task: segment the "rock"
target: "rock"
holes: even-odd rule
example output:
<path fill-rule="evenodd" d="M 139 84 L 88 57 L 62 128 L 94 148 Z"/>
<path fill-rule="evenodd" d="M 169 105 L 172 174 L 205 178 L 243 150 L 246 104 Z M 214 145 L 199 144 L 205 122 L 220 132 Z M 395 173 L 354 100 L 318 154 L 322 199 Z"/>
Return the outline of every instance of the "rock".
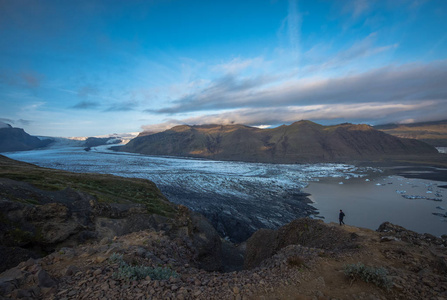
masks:
<path fill-rule="evenodd" d="M 101 238 L 100 245 L 107 245 L 112 243 L 112 239 L 108 237 L 104 237 L 102 240 Z"/>
<path fill-rule="evenodd" d="M 78 271 L 79 273 L 79 268 L 77 266 L 71 265 L 69 266 L 68 266 L 65 272 L 65 275 L 68 276 L 72 276 L 72 275 L 77 273 Z"/>
<path fill-rule="evenodd" d="M 199 263 L 199 267 L 208 271 L 216 271 L 222 269 L 222 245 L 221 240 L 217 232 L 207 219 L 202 215 L 196 212 L 191 212 L 191 218 L 192 228 L 190 235 L 192 238 L 193 246 L 197 252 L 196 258 Z"/>
<path fill-rule="evenodd" d="M 384 236 L 382 237 L 381 237 L 380 241 L 383 242 L 395 241 L 399 241 L 399 239 L 395 237 L 391 236 Z"/>
<path fill-rule="evenodd" d="M 96 256 L 94 260 L 96 264 L 97 263 L 100 264 L 109 258 L 105 256 L 103 256 L 99 255 L 101 256 Z"/>
<path fill-rule="evenodd" d="M 244 264 L 244 269 L 251 269 L 259 266 L 261 262 L 270 257 L 281 249 L 291 245 L 299 245 L 321 249 L 329 249 L 333 251 L 340 251 L 355 248 L 356 242 L 356 238 L 352 239 L 351 234 L 337 227 L 332 227 L 326 224 L 321 220 L 316 220 L 308 218 L 301 218 L 293 221 L 281 227 L 277 230 L 261 229 L 256 232 L 247 240 Z"/>
<path fill-rule="evenodd" d="M 56 283 L 48 274 L 45 270 L 42 269 L 38 271 L 35 276 L 36 276 L 39 287 L 44 288 L 50 288 L 56 285 Z"/>
<path fill-rule="evenodd" d="M 102 270 L 101 269 L 97 269 L 93 272 L 93 276 L 97 276 L 101 274 L 102 274 Z"/>

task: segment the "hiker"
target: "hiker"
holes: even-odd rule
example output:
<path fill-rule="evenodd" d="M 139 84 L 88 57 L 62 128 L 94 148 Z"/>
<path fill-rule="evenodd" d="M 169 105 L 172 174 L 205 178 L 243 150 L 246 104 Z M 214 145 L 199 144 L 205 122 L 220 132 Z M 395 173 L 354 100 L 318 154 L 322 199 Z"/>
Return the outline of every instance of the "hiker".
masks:
<path fill-rule="evenodd" d="M 340 226 L 343 224 L 345 224 L 343 220 L 343 219 L 345 216 L 344 212 L 341 210 L 340 211 L 339 216 L 339 220 Z"/>

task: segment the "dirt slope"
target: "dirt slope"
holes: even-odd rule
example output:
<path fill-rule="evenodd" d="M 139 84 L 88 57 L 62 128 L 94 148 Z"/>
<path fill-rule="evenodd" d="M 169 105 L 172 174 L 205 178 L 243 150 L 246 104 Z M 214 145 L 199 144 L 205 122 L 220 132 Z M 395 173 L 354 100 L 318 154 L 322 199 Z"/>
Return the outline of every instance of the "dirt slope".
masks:
<path fill-rule="evenodd" d="M 193 260 L 194 250 L 185 239 L 166 236 L 163 232 L 143 231 L 94 244 L 62 249 L 40 260 L 31 260 L 0 275 L 0 293 L 7 297 L 16 298 L 20 296 L 39 297 L 46 299 L 440 299 L 447 299 L 447 272 L 445 240 L 428 235 L 419 235 L 388 223 L 381 229 L 388 231 L 382 233 L 355 227 L 321 223 L 330 234 L 355 237 L 357 246 L 341 250 L 322 249 L 325 239 L 320 239 L 322 244 L 310 247 L 294 244 L 287 245 L 253 269 L 228 273 L 206 272 L 197 268 Z M 389 272 L 389 279 L 394 282 L 390 290 L 359 280 L 352 280 L 343 273 L 344 265 L 360 263 L 375 267 L 385 267 Z M 141 265 L 168 269 L 172 276 L 159 279 L 147 277 L 137 280 L 116 277 L 123 273 L 118 262 L 110 257 L 119 253 L 127 265 Z"/>

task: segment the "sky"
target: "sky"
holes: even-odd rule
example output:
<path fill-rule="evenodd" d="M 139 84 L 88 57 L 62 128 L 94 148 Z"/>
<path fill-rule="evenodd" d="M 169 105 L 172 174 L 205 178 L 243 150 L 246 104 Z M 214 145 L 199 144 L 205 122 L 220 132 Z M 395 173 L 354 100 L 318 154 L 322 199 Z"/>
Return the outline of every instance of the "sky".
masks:
<path fill-rule="evenodd" d="M 272 127 L 305 119 L 327 125 L 346 122 L 371 124 L 406 123 L 447 119 L 447 1 L 443 0 L 308 0 L 246 0 L 242 1 L 148 0 L 144 1 L 128 0 L 0 0 L 0 121 L 23 129 L 33 135 L 58 136 L 94 136 L 117 133 L 165 130 L 178 124 L 243 124 L 251 126 Z"/>

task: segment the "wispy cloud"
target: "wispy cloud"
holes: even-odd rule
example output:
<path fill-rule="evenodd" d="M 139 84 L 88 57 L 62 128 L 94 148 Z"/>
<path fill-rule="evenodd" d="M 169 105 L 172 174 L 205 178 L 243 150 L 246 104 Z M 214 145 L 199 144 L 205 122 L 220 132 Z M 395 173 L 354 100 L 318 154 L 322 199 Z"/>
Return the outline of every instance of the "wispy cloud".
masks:
<path fill-rule="evenodd" d="M 289 43 L 295 59 L 299 59 L 299 57 L 301 50 L 300 44 L 301 42 L 301 30 L 302 18 L 299 12 L 298 7 L 298 0 L 289 0 L 288 14 L 287 19 L 287 23 Z"/>
<path fill-rule="evenodd" d="M 79 109 L 92 109 L 96 108 L 100 106 L 100 104 L 99 102 L 91 101 L 83 101 L 79 102 L 70 108 Z"/>
<path fill-rule="evenodd" d="M 259 68 L 264 64 L 264 60 L 262 57 L 258 57 L 246 59 L 243 59 L 239 57 L 235 58 L 234 58 L 228 62 L 223 63 L 215 66 L 212 69 L 216 71 L 225 73 L 226 74 L 230 73 L 231 74 L 237 74 L 243 71 L 248 68 L 252 67 Z"/>
<path fill-rule="evenodd" d="M 127 111 L 131 111 L 137 109 L 135 108 L 139 106 L 139 103 L 135 101 L 127 101 L 123 102 L 119 102 L 113 104 L 104 111 L 108 112 L 112 112 Z"/>
<path fill-rule="evenodd" d="M 16 121 L 18 122 L 17 123 L 25 126 L 29 126 L 32 122 L 31 120 L 20 119 Z"/>
<path fill-rule="evenodd" d="M 41 84 L 45 77 L 44 75 L 35 71 L 31 70 L 25 70 L 21 71 L 4 71 L 0 72 L 0 84 L 5 84 L 11 86 L 22 87 L 32 89 L 40 87 Z"/>
<path fill-rule="evenodd" d="M 358 0 L 354 1 L 347 1 L 344 9 L 347 13 L 351 13 L 353 18 L 356 19 L 368 12 L 371 7 L 371 2 L 373 1 L 367 0 Z"/>
<path fill-rule="evenodd" d="M 246 97 L 250 95 L 246 94 L 252 89 L 261 86 L 271 80 L 267 77 L 260 77 L 252 79 L 248 78 L 239 79 L 232 75 L 227 75 L 213 82 L 207 87 L 201 90 L 196 93 L 187 95 L 172 102 L 175 104 L 170 107 L 156 110 L 150 109 L 145 110 L 146 112 L 155 113 L 171 114 L 175 113 L 197 111 L 212 109 L 223 109 L 236 106 L 241 105 L 240 97 Z"/>
<path fill-rule="evenodd" d="M 77 94 L 79 97 L 84 98 L 93 95 L 97 95 L 99 91 L 97 87 L 93 85 L 85 85 L 78 89 Z"/>

